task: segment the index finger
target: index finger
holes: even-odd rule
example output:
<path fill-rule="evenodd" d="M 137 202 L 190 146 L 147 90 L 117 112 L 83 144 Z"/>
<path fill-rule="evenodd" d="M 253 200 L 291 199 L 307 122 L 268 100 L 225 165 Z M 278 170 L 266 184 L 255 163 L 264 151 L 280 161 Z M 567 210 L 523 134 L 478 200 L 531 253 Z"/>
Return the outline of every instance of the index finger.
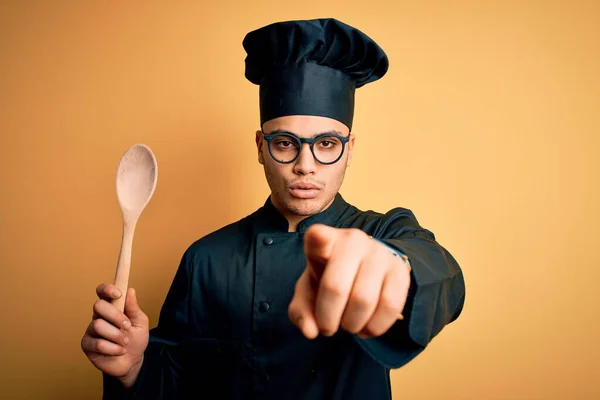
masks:
<path fill-rule="evenodd" d="M 336 243 L 336 248 L 328 262 L 321 279 L 316 297 L 315 314 L 316 319 L 321 332 L 327 336 L 333 335 L 338 329 L 340 325 L 343 313 L 346 307 L 353 284 L 362 259 L 362 250 L 360 246 L 356 244 L 357 239 L 351 238 L 350 239 Z"/>
<path fill-rule="evenodd" d="M 304 236 L 304 250 L 307 260 L 311 265 L 313 269 L 318 275 L 322 274 L 322 271 L 332 253 L 336 239 L 338 230 L 329 226 L 320 224 L 315 224 L 307 229 Z"/>
<path fill-rule="evenodd" d="M 121 296 L 121 292 L 115 285 L 107 283 L 103 283 L 96 287 L 96 293 L 99 298 L 109 301 L 120 298 Z"/>
<path fill-rule="evenodd" d="M 119 310 L 116 306 L 105 300 L 101 299 L 97 300 L 93 307 L 94 319 L 100 318 L 105 320 L 109 322 L 119 328 L 129 329 L 131 327 L 131 323 L 125 314 Z"/>

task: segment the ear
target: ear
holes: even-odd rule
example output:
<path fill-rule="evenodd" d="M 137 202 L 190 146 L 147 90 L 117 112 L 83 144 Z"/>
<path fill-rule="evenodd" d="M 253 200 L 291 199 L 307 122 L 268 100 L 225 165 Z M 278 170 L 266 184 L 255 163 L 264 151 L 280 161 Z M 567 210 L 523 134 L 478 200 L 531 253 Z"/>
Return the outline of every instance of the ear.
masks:
<path fill-rule="evenodd" d="M 264 165 L 263 145 L 263 137 L 262 132 L 261 130 L 257 130 L 255 140 L 258 152 L 258 162 L 262 165 Z"/>
<path fill-rule="evenodd" d="M 348 168 L 351 164 L 353 152 L 353 149 L 355 141 L 355 136 L 354 134 L 350 134 L 350 139 L 346 146 L 347 146 L 348 155 L 346 168 L 347 166 Z"/>

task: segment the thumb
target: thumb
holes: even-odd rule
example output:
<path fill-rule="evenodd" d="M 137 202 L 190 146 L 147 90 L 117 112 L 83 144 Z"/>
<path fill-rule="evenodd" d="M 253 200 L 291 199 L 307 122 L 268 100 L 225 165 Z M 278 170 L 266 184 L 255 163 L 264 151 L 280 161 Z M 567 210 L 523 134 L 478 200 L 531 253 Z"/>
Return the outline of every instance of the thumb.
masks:
<path fill-rule="evenodd" d="M 321 224 L 315 224 L 308 228 L 304 237 L 304 249 L 307 259 L 312 266 L 319 265 L 324 267 L 331 255 L 337 238 L 338 230 L 335 228 Z"/>
<path fill-rule="evenodd" d="M 148 323 L 148 319 L 144 312 L 139 307 L 135 289 L 129 288 L 125 303 L 124 312 L 126 316 L 130 319 L 132 326 L 146 326 Z"/>

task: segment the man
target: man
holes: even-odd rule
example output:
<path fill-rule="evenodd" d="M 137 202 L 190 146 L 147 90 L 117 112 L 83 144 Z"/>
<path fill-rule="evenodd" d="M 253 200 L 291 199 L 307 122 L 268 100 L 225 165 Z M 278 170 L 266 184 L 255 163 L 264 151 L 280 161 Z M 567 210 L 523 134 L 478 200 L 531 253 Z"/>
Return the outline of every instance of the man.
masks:
<path fill-rule="evenodd" d="M 346 167 L 350 164 L 354 143 L 352 128 L 355 89 L 382 77 L 388 69 L 387 56 L 375 42 L 358 30 L 333 19 L 275 23 L 249 33 L 242 42 L 247 52 L 245 77 L 260 88 L 261 130 L 255 133 L 259 159 L 272 192 L 262 207 L 252 214 L 193 243 L 184 253 L 160 314 L 158 325 L 149 333 L 147 316 L 139 309 L 134 289 L 128 291 L 123 314 L 111 302 L 123 295 L 111 284 L 98 285 L 93 319 L 82 340 L 82 349 L 104 376 L 104 398 L 168 399 L 183 398 L 212 399 L 391 399 L 389 369 L 403 366 L 424 350 L 433 337 L 461 314 L 466 289 L 460 267 L 429 231 L 421 227 L 410 210 L 396 208 L 384 214 L 361 211 L 346 202 L 339 193 Z"/>

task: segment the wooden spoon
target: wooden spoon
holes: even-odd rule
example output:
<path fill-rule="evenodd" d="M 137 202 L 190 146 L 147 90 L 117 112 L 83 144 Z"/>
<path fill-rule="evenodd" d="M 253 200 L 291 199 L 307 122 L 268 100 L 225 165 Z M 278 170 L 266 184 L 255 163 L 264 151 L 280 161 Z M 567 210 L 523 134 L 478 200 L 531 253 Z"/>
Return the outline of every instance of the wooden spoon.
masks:
<path fill-rule="evenodd" d="M 123 222 L 123 234 L 114 284 L 121 291 L 122 295 L 119 299 L 113 300 L 118 309 L 123 313 L 128 285 L 130 270 L 133 238 L 136 225 L 141 214 L 153 195 L 156 186 L 158 169 L 156 159 L 150 148 L 143 144 L 136 144 L 129 148 L 122 156 L 117 169 L 116 182 L 117 197 L 122 212 Z"/>

